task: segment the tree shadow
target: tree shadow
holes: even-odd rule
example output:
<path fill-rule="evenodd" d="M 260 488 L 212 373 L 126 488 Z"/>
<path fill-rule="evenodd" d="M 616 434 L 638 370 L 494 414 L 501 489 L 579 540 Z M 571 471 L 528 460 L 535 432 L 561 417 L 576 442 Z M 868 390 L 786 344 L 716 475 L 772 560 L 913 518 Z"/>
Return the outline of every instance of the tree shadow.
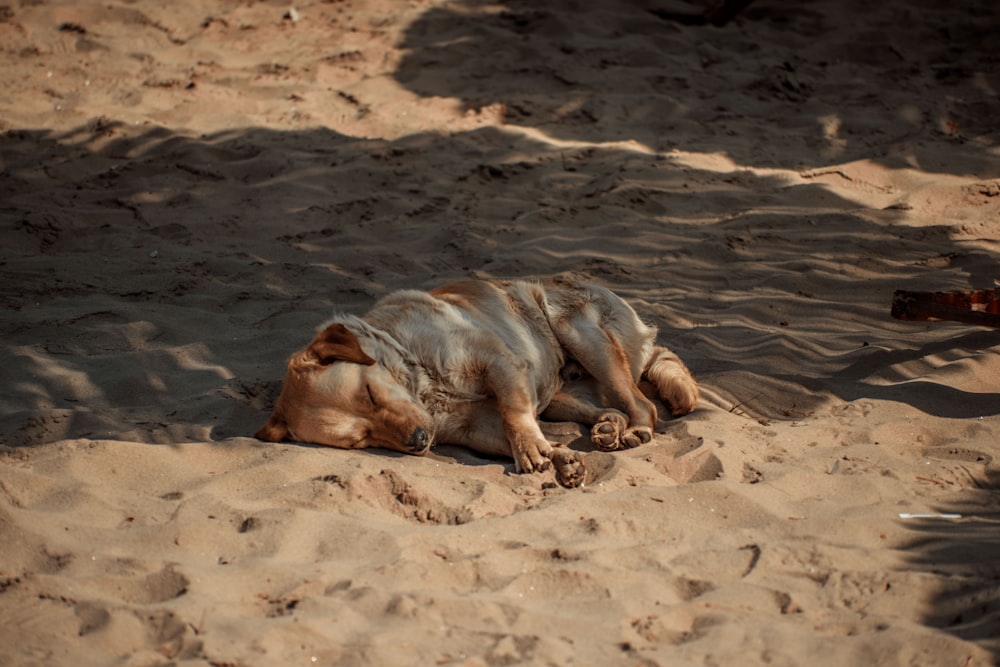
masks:
<path fill-rule="evenodd" d="M 774 1 L 754 3 L 724 28 L 685 25 L 665 19 L 664 2 L 603 0 L 585 3 L 563 0 L 539 5 L 518 0 L 499 3 L 468 0 L 430 9 L 406 31 L 406 55 L 394 74 L 400 83 L 422 96 L 458 98 L 470 112 L 496 111 L 511 126 L 538 128 L 553 138 L 592 141 L 635 140 L 661 151 L 677 147 L 693 151 L 724 152 L 739 164 L 803 169 L 870 158 L 891 167 L 919 166 L 925 170 L 993 178 L 1000 175 L 1000 162 L 987 150 L 1000 144 L 1000 132 L 990 119 L 998 113 L 996 67 L 990 38 L 1000 24 L 1000 10 L 986 0 L 945 7 L 926 3 L 829 3 L 821 5 Z M 708 2 L 676 2 L 672 5 L 700 14 Z"/>
<path fill-rule="evenodd" d="M 906 523 L 916 535 L 904 548 L 908 555 L 908 564 L 915 570 L 932 574 L 938 584 L 936 593 L 927 602 L 926 624 L 966 640 L 975 642 L 1000 657 L 1000 534 L 997 529 L 1000 524 L 1000 474 L 995 465 L 970 460 L 959 463 L 969 482 L 960 500 L 944 504 L 935 510 L 944 514 L 960 514 L 958 519 L 925 519 Z"/>
<path fill-rule="evenodd" d="M 99 123 L 60 136 L 46 131 L 8 131 L 0 142 L 5 163 L 2 272 L 4 397 L 1 423 L 7 444 L 22 445 L 74 437 L 111 437 L 160 443 L 252 434 L 276 393 L 284 358 L 336 309 L 361 311 L 387 290 L 410 286 L 427 287 L 458 277 L 523 277 L 568 273 L 610 285 L 632 301 L 697 371 L 709 401 L 725 409 L 739 403 L 749 415 L 794 419 L 835 398 L 887 397 L 942 416 L 996 414 L 997 394 L 972 394 L 930 375 L 922 387 L 890 370 L 949 349 L 957 362 L 977 363 L 990 356 L 991 334 L 964 335 L 942 342 L 940 329 L 891 321 L 886 314 L 892 292 L 902 284 L 918 287 L 964 286 L 989 274 L 997 259 L 954 238 L 950 227 L 909 227 L 898 210 L 859 210 L 857 204 L 824 191 L 822 208 L 781 204 L 811 198 L 821 186 L 741 170 L 703 169 L 633 146 L 567 148 L 493 127 L 453 135 L 422 134 L 391 141 L 356 140 L 327 130 L 286 132 L 254 128 L 199 137 Z M 936 264 L 932 282 L 925 274 L 928 262 Z"/>
<path fill-rule="evenodd" d="M 818 178 L 795 182 L 741 165 L 809 168 L 862 157 L 934 171 L 998 175 L 992 114 L 989 33 L 999 10 L 985 1 L 960 8 L 878 6 L 857 22 L 850 11 L 780 2 L 756 3 L 725 28 L 683 26 L 660 19 L 660 4 L 641 1 L 576 4 L 561 0 L 541 8 L 513 0 L 499 5 L 468 1 L 430 9 L 408 27 L 395 79 L 420 95 L 457 97 L 472 111 L 498 104 L 509 127 L 366 141 L 323 129 L 282 132 L 251 127 L 196 137 L 159 128 L 132 128 L 101 118 L 61 135 L 44 130 L 11 130 L 0 136 L 3 252 L 0 267 L 6 387 L 0 429 L 14 445 L 86 436 L 158 441 L 246 434 L 275 393 L 283 357 L 335 308 L 361 310 L 387 290 L 467 276 L 504 277 L 572 272 L 610 285 L 633 299 L 698 372 L 710 401 L 758 416 L 795 419 L 831 399 L 889 398 L 940 416 L 996 415 L 996 393 L 962 389 L 914 366 L 947 348 L 956 364 L 984 363 L 996 339 L 962 329 L 895 323 L 885 317 L 892 290 L 985 287 L 995 274 L 996 256 L 965 244 L 949 225 L 910 227 L 901 208 L 867 209 L 830 191 Z M 836 85 L 845 71 L 879 82 L 886 99 L 860 99 Z M 925 35 L 926 48 L 900 59 L 895 40 L 902 30 Z M 668 150 L 682 141 L 687 155 L 728 153 L 732 161 L 693 162 Z M 787 50 L 780 59 L 743 58 L 765 42 Z M 824 134 L 820 118 L 840 117 L 840 135 Z M 191 330 L 232 333 L 225 345 L 213 334 L 192 342 Z M 937 121 L 947 116 L 962 132 L 950 132 Z M 886 136 L 881 128 L 895 125 L 903 134 Z M 519 128 L 540 128 L 545 136 L 524 134 Z M 864 112 L 872 125 L 854 125 Z"/>

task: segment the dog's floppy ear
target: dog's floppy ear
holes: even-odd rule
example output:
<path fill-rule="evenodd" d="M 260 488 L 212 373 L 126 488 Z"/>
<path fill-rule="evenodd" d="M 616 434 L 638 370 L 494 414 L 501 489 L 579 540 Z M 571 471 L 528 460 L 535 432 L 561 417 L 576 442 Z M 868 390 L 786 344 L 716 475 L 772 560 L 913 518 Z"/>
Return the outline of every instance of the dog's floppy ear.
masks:
<path fill-rule="evenodd" d="M 287 424 L 283 417 L 279 417 L 277 414 L 273 414 L 269 419 L 253 436 L 257 439 L 270 442 L 280 442 L 288 437 L 289 431 Z"/>
<path fill-rule="evenodd" d="M 330 325 L 314 339 L 308 348 L 308 352 L 318 360 L 320 364 L 325 365 L 331 364 L 337 361 L 344 361 L 366 365 L 372 365 L 376 363 L 374 359 L 365 353 L 361 348 L 357 337 L 342 324 L 336 323 Z"/>

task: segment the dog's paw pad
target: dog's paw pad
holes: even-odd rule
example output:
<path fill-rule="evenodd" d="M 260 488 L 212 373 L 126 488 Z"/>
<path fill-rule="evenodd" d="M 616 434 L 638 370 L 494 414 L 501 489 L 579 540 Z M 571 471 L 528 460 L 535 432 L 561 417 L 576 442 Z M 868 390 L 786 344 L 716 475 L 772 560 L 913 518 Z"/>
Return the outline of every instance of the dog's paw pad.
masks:
<path fill-rule="evenodd" d="M 652 441 L 652 430 L 645 427 L 635 427 L 627 430 L 621 437 L 621 446 L 624 448 L 633 448 Z"/>
<path fill-rule="evenodd" d="M 561 484 L 569 488 L 573 488 L 581 486 L 584 482 L 586 478 L 586 469 L 583 461 L 577 452 L 561 448 L 553 451 L 551 459 L 554 465 L 557 477 Z"/>
<path fill-rule="evenodd" d="M 597 447 L 603 451 L 612 451 L 618 449 L 622 446 L 621 440 L 621 436 L 627 425 L 627 421 L 624 415 L 617 413 L 608 413 L 603 415 L 599 421 L 594 425 L 591 431 L 591 440 Z"/>
<path fill-rule="evenodd" d="M 615 424 L 607 422 L 603 422 L 594 426 L 591 433 L 592 442 L 598 446 L 602 451 L 610 451 L 618 449 L 619 445 L 619 431 Z"/>

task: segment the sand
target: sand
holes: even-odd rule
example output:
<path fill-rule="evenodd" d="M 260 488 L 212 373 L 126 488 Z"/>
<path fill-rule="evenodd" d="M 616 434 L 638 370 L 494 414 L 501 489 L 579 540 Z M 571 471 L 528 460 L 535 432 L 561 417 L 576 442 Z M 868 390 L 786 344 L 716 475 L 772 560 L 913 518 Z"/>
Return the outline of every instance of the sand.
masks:
<path fill-rule="evenodd" d="M 987 289 L 1000 274 L 1000 7 L 988 0 L 952 3 L 758 0 L 725 27 L 690 25 L 673 15 L 699 13 L 711 3 L 673 0 L 519 2 L 341 0 L 304 2 L 23 0 L 0 5 L 0 576 L 0 663 L 7 665 L 838 665 L 986 666 L 1000 659 L 1000 333 L 966 324 L 901 322 L 888 317 L 893 290 Z M 660 423 L 654 443 L 625 453 L 598 453 L 566 427 L 561 436 L 583 452 L 591 474 L 584 489 L 564 490 L 550 474 L 516 475 L 512 464 L 444 446 L 425 458 L 254 441 L 278 392 L 285 361 L 333 311 L 361 312 L 383 293 L 465 277 L 537 277 L 562 272 L 599 282 L 627 297 L 700 378 L 705 398 L 692 416 Z"/>

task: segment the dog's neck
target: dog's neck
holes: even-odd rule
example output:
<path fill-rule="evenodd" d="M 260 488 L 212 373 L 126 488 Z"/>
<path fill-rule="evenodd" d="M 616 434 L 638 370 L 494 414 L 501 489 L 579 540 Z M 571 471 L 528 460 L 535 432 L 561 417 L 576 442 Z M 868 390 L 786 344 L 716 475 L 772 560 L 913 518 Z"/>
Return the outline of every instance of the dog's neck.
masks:
<path fill-rule="evenodd" d="M 438 418 L 443 413 L 450 412 L 456 403 L 484 400 L 481 393 L 468 394 L 453 385 L 448 377 L 440 377 L 435 368 L 425 365 L 394 337 L 393 332 L 373 326 L 365 321 L 367 334 L 379 342 L 376 358 L 423 406 L 429 413 Z"/>
<path fill-rule="evenodd" d="M 375 327 L 359 318 L 348 324 L 364 330 L 366 338 L 376 343 L 375 349 L 371 350 L 373 357 L 392 374 L 394 378 L 414 396 L 419 397 L 422 385 L 427 384 L 427 378 L 423 376 L 421 365 L 417 359 L 401 345 L 391 332 Z"/>
<path fill-rule="evenodd" d="M 394 344 L 385 346 L 384 353 L 378 360 L 393 376 L 401 384 L 410 392 L 428 412 L 436 418 L 447 411 L 458 401 L 481 400 L 483 396 L 467 397 L 459 396 L 457 392 L 446 390 L 451 383 L 436 374 L 434 369 L 422 364 L 419 359 L 410 353 L 393 339 L 390 334 L 383 332 L 386 337 L 383 341 L 393 340 Z"/>
<path fill-rule="evenodd" d="M 346 326 L 364 334 L 365 338 L 376 344 L 366 351 L 392 375 L 436 420 L 446 418 L 457 403 L 480 401 L 486 397 L 480 393 L 470 394 L 462 391 L 445 377 L 440 377 L 433 368 L 425 365 L 403 345 L 399 341 L 392 331 L 377 326 L 360 317 L 352 316 L 339 317 Z"/>

